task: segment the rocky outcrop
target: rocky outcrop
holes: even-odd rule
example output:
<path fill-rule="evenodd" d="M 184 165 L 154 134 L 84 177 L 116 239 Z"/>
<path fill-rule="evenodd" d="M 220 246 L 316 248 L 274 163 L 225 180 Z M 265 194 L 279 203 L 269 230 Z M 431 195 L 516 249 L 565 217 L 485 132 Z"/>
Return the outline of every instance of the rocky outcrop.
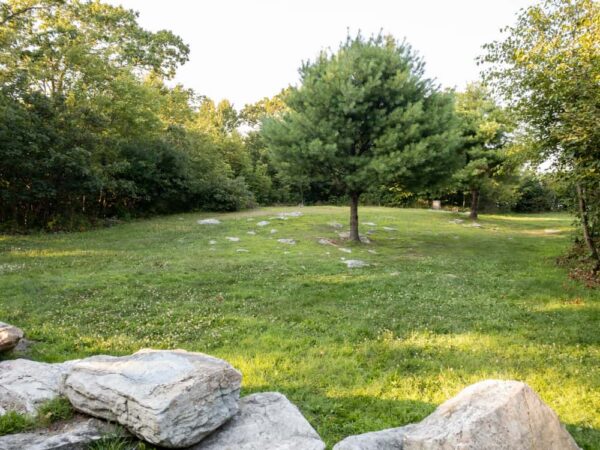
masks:
<path fill-rule="evenodd" d="M 97 356 L 81 360 L 73 365 L 65 381 L 64 393 L 76 409 L 87 414 L 120 423 L 136 436 L 152 444 L 174 448 L 190 446 L 197 443 L 230 418 L 238 411 L 238 404 L 241 374 L 225 361 L 204 354 L 187 352 L 182 350 L 170 351 L 143 350 L 125 357 Z"/>
<path fill-rule="evenodd" d="M 398 428 L 349 437 L 334 446 L 334 450 L 364 450 L 387 449 L 410 450 L 443 450 L 450 449 L 473 450 L 532 450 L 536 449 L 553 450 L 577 450 L 578 446 L 559 421 L 556 415 L 536 394 L 530 387 L 523 383 L 515 381 L 486 380 L 467 387 L 455 397 L 447 401 L 437 408 L 435 412 L 419 423 Z"/>
<path fill-rule="evenodd" d="M 0 351 L 7 351 L 12 349 L 17 346 L 20 340 L 23 338 L 24 334 L 22 330 L 12 325 L 0 321 Z"/>
<path fill-rule="evenodd" d="M 43 429 L 32 432 L 0 436 L 0 449 L 7 450 L 87 450 L 90 445 L 106 436 L 122 436 L 124 432 L 117 427 L 97 419 L 80 417 L 59 427 L 51 430 Z"/>
<path fill-rule="evenodd" d="M 294 450 L 298 449 L 307 450 L 322 450 L 326 447 L 316 432 L 297 408 L 283 395 L 279 393 L 259 393 L 242 398 L 240 402 L 240 411 L 228 422 L 204 440 L 189 450 Z"/>
<path fill-rule="evenodd" d="M 34 414 L 42 403 L 55 398 L 61 394 L 62 385 L 68 369 L 72 363 L 50 364 L 21 359 L 0 362 L 0 416 L 9 411 L 15 411 L 21 413 Z"/>

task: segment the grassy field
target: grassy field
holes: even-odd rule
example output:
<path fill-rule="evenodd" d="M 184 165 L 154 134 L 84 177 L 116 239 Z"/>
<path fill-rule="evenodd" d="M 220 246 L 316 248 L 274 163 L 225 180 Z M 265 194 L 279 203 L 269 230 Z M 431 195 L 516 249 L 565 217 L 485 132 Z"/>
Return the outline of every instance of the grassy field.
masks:
<path fill-rule="evenodd" d="M 449 222 L 459 215 L 441 212 L 366 207 L 359 210 L 361 222 L 375 222 L 376 226 L 361 225 L 361 233 L 371 229 L 372 244 L 350 245 L 352 254 L 316 242 L 320 238 L 338 239 L 331 222 L 347 223 L 348 208 L 306 207 L 302 218 L 268 219 L 289 207 L 215 216 L 223 221 L 221 225 L 198 225 L 195 221 L 208 215 L 188 214 L 140 221 L 84 233 L 0 237 L 0 319 L 22 327 L 35 343 L 28 356 L 42 361 L 60 361 L 99 353 L 126 354 L 143 347 L 178 348 L 204 352 L 227 359 L 244 374 L 243 394 L 261 391 L 281 391 L 297 404 L 329 446 L 347 435 L 397 426 L 425 418 L 439 404 L 469 384 L 488 378 L 525 380 L 555 410 L 583 449 L 600 449 L 600 291 L 588 289 L 570 279 L 553 261 L 569 246 L 571 218 L 563 215 L 488 215 L 481 218 L 482 229 Z M 369 267 L 348 270 L 342 258 L 368 261 Z M 279 237 L 296 239 L 296 245 L 278 243 Z M 261 219 L 272 222 L 264 228 L 256 225 Z M 240 237 L 240 242 L 228 242 L 227 237 Z"/>

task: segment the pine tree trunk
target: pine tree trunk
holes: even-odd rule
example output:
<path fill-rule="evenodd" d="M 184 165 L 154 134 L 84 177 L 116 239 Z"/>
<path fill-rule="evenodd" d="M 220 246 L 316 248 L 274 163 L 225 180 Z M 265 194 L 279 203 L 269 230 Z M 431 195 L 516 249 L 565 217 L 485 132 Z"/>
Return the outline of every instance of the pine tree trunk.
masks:
<path fill-rule="evenodd" d="M 594 272 L 598 272 L 600 269 L 600 257 L 589 228 L 588 214 L 584 190 L 578 182 L 577 187 L 577 191 L 579 210 L 580 214 L 584 240 L 587 246 L 594 264 Z"/>
<path fill-rule="evenodd" d="M 472 196 L 471 200 L 470 219 L 473 220 L 477 220 L 478 218 L 478 212 L 479 200 L 480 194 L 478 189 L 475 189 L 471 190 L 471 196 Z"/>
<path fill-rule="evenodd" d="M 351 201 L 350 208 L 350 234 L 349 238 L 351 241 L 360 242 L 359 230 L 358 221 L 358 203 L 360 194 L 355 193 L 351 193 L 350 196 Z"/>

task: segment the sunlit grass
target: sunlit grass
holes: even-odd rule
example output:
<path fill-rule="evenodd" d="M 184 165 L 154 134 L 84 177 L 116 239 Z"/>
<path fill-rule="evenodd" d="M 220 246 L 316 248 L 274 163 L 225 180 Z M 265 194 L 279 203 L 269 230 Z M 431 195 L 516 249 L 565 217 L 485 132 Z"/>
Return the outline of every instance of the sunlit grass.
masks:
<path fill-rule="evenodd" d="M 59 361 L 98 353 L 127 354 L 143 347 L 180 348 L 209 353 L 226 359 L 242 371 L 244 393 L 279 390 L 294 401 L 330 446 L 347 435 L 401 425 L 422 419 L 439 404 L 468 385 L 486 378 L 517 379 L 529 383 L 566 423 L 582 448 L 600 450 L 600 293 L 573 282 L 553 261 L 569 246 L 571 218 L 565 215 L 482 216 L 480 229 L 449 222 L 462 216 L 441 212 L 361 207 L 360 222 L 375 222 L 376 226 L 362 225 L 361 232 L 372 230 L 370 246 L 342 243 L 329 222 L 347 223 L 347 208 L 330 207 L 303 208 L 303 218 L 270 219 L 285 209 L 273 208 L 218 215 L 221 226 L 199 226 L 196 221 L 207 214 L 183 214 L 130 223 L 85 233 L 0 237 L 0 319 L 21 326 L 36 343 L 30 356 L 43 361 Z M 365 260 L 370 267 L 348 270 L 340 258 Z M 323 236 L 351 249 L 349 254 L 316 241 Z M 278 244 L 277 238 L 294 238 L 297 245 Z M 226 241 L 226 236 L 240 237 L 240 243 Z M 272 223 L 265 227 L 256 226 L 263 219 Z M 383 225 L 398 229 L 384 232 Z"/>

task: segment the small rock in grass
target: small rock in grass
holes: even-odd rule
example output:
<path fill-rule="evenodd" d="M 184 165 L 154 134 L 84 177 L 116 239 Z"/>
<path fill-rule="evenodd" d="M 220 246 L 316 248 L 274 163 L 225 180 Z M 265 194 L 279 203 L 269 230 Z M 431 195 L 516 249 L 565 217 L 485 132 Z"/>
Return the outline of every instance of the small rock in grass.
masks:
<path fill-rule="evenodd" d="M 278 216 L 283 217 L 300 217 L 304 214 L 302 212 L 298 211 L 294 211 L 292 212 L 283 212 L 278 214 Z"/>
<path fill-rule="evenodd" d="M 342 261 L 347 265 L 348 268 L 358 268 L 367 267 L 369 264 L 364 261 L 360 260 L 344 260 L 346 261 Z"/>
<path fill-rule="evenodd" d="M 236 250 L 236 252 L 241 253 L 248 253 L 249 251 L 249 250 L 242 248 L 240 248 Z"/>
<path fill-rule="evenodd" d="M 335 222 L 331 222 L 327 224 L 335 229 L 339 229 L 343 228 L 343 225 L 341 223 Z"/>
<path fill-rule="evenodd" d="M 17 327 L 0 321 L 0 351 L 5 351 L 10 350 L 17 346 L 17 345 L 24 335 L 23 331 Z"/>
<path fill-rule="evenodd" d="M 269 225 L 270 222 L 266 221 L 261 221 L 256 224 L 256 225 L 262 227 Z"/>
<path fill-rule="evenodd" d="M 189 450 L 223 450 L 227 449 L 248 450 L 323 450 L 325 445 L 317 433 L 300 412 L 283 394 L 273 392 L 253 394 L 240 399 L 240 410 L 233 418 L 207 438 Z"/>
<path fill-rule="evenodd" d="M 348 248 L 339 248 L 340 251 L 347 253 L 352 253 L 352 250 Z"/>
<path fill-rule="evenodd" d="M 256 235 L 256 232 L 251 230 L 252 231 L 247 231 L 247 234 L 250 235 Z"/>
<path fill-rule="evenodd" d="M 464 221 L 463 219 L 457 219 L 459 218 L 451 220 L 450 219 L 449 223 L 457 224 L 461 224 L 465 222 Z"/>
<path fill-rule="evenodd" d="M 270 232 L 270 234 L 274 234 L 278 232 L 277 231 L 276 229 L 271 229 Z"/>
<path fill-rule="evenodd" d="M 474 222 L 472 223 L 466 226 L 470 227 L 477 228 L 482 228 L 482 225 L 476 222 Z"/>
<path fill-rule="evenodd" d="M 397 231 L 397 228 L 388 227 L 384 226 L 383 229 L 386 231 Z"/>
<path fill-rule="evenodd" d="M 373 254 L 377 254 L 376 250 L 370 249 L 366 251 L 370 252 L 369 253 Z"/>
<path fill-rule="evenodd" d="M 280 243 L 292 245 L 295 245 L 296 243 L 297 242 L 293 239 L 281 238 L 283 239 L 280 239 L 276 240 Z"/>
<path fill-rule="evenodd" d="M 221 222 L 220 220 L 213 218 L 208 218 L 210 219 L 206 219 L 198 220 L 197 223 L 201 225 L 213 225 L 220 224 Z"/>
<path fill-rule="evenodd" d="M 215 240 L 209 240 L 209 245 L 216 245 L 217 243 L 217 241 Z"/>
<path fill-rule="evenodd" d="M 376 226 L 376 224 L 372 222 L 364 222 L 361 224 L 368 226 Z"/>
<path fill-rule="evenodd" d="M 240 238 L 238 237 L 226 237 L 227 240 L 231 242 L 239 242 L 240 240 Z"/>
<path fill-rule="evenodd" d="M 329 245 L 336 246 L 335 242 L 332 241 L 332 240 L 324 238 L 320 238 L 317 242 L 322 245 Z"/>

